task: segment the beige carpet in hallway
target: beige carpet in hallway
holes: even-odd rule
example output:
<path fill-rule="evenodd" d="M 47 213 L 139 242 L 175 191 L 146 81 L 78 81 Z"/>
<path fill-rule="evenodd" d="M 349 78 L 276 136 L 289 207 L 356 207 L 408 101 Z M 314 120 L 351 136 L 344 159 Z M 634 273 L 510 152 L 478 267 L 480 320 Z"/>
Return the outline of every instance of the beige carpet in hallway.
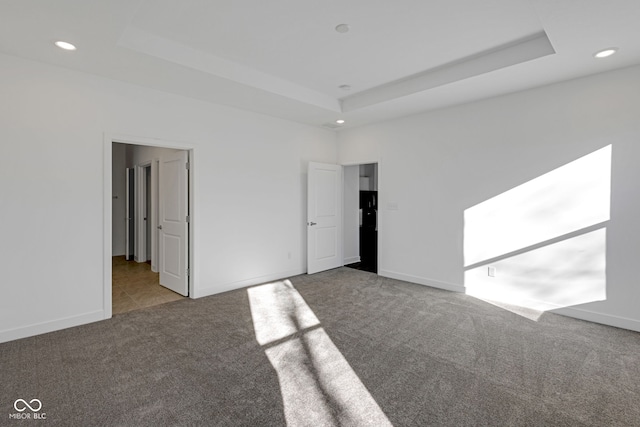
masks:
<path fill-rule="evenodd" d="M 147 263 L 139 263 L 135 261 L 126 261 L 124 256 L 117 256 L 112 258 L 112 309 L 114 315 L 138 309 L 157 305 L 182 299 L 182 296 L 164 287 L 159 284 L 159 274 L 151 271 L 151 266 Z"/>

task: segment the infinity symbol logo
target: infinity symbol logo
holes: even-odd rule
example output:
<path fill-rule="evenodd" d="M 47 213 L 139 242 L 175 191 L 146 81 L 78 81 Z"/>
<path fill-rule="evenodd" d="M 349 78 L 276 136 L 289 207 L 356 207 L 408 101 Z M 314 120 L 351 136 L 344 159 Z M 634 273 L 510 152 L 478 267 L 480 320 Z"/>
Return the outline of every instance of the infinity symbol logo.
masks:
<path fill-rule="evenodd" d="M 41 410 L 42 406 L 42 402 L 38 399 L 33 399 L 28 403 L 23 399 L 17 399 L 14 403 L 14 409 L 19 412 L 23 412 L 24 411 L 28 408 L 33 412 L 37 412 Z M 23 405 L 20 409 L 19 407 L 19 403 L 22 403 Z M 34 402 L 37 404 L 33 407 L 30 405 L 35 403 Z"/>

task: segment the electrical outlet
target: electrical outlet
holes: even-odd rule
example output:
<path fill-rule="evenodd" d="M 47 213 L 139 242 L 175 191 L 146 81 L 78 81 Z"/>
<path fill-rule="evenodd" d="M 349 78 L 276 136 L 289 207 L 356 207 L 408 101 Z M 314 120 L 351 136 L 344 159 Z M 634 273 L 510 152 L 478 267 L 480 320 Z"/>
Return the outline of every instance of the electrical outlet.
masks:
<path fill-rule="evenodd" d="M 491 277 L 496 277 L 497 273 L 497 269 L 495 267 L 491 266 L 489 266 L 488 269 L 488 276 Z"/>

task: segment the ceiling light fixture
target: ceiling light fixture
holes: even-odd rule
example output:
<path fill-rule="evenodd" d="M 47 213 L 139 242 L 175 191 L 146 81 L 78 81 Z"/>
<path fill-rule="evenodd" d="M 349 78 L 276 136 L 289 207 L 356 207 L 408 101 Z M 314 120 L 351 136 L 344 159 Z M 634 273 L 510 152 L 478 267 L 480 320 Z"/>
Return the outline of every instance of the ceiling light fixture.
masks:
<path fill-rule="evenodd" d="M 345 33 L 349 32 L 350 28 L 348 24 L 340 24 L 335 27 L 335 31 L 336 31 L 339 33 Z"/>
<path fill-rule="evenodd" d="M 614 54 L 618 51 L 618 48 L 608 48 L 597 52 L 593 55 L 595 58 L 600 59 L 608 57 Z"/>
<path fill-rule="evenodd" d="M 63 41 L 56 41 L 55 44 L 58 47 L 65 50 L 73 51 L 77 49 L 76 46 L 70 43 Z"/>
<path fill-rule="evenodd" d="M 339 124 L 344 124 L 345 122 L 345 120 L 343 119 L 340 119 L 336 120 L 336 123 Z"/>

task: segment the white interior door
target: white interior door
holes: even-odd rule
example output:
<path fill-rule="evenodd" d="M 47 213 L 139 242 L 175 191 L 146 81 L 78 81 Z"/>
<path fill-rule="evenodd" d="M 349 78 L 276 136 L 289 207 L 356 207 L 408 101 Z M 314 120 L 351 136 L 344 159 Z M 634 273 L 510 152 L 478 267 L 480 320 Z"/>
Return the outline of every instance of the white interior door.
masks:
<path fill-rule="evenodd" d="M 160 159 L 159 166 L 159 243 L 160 260 L 159 264 L 160 276 L 160 284 L 182 295 L 188 295 L 188 171 L 187 167 L 188 155 L 186 151 L 177 151 Z"/>
<path fill-rule="evenodd" d="M 308 275 L 318 272 L 338 267 L 343 266 L 342 243 L 342 166 L 310 162 L 308 168 L 307 253 Z"/>

